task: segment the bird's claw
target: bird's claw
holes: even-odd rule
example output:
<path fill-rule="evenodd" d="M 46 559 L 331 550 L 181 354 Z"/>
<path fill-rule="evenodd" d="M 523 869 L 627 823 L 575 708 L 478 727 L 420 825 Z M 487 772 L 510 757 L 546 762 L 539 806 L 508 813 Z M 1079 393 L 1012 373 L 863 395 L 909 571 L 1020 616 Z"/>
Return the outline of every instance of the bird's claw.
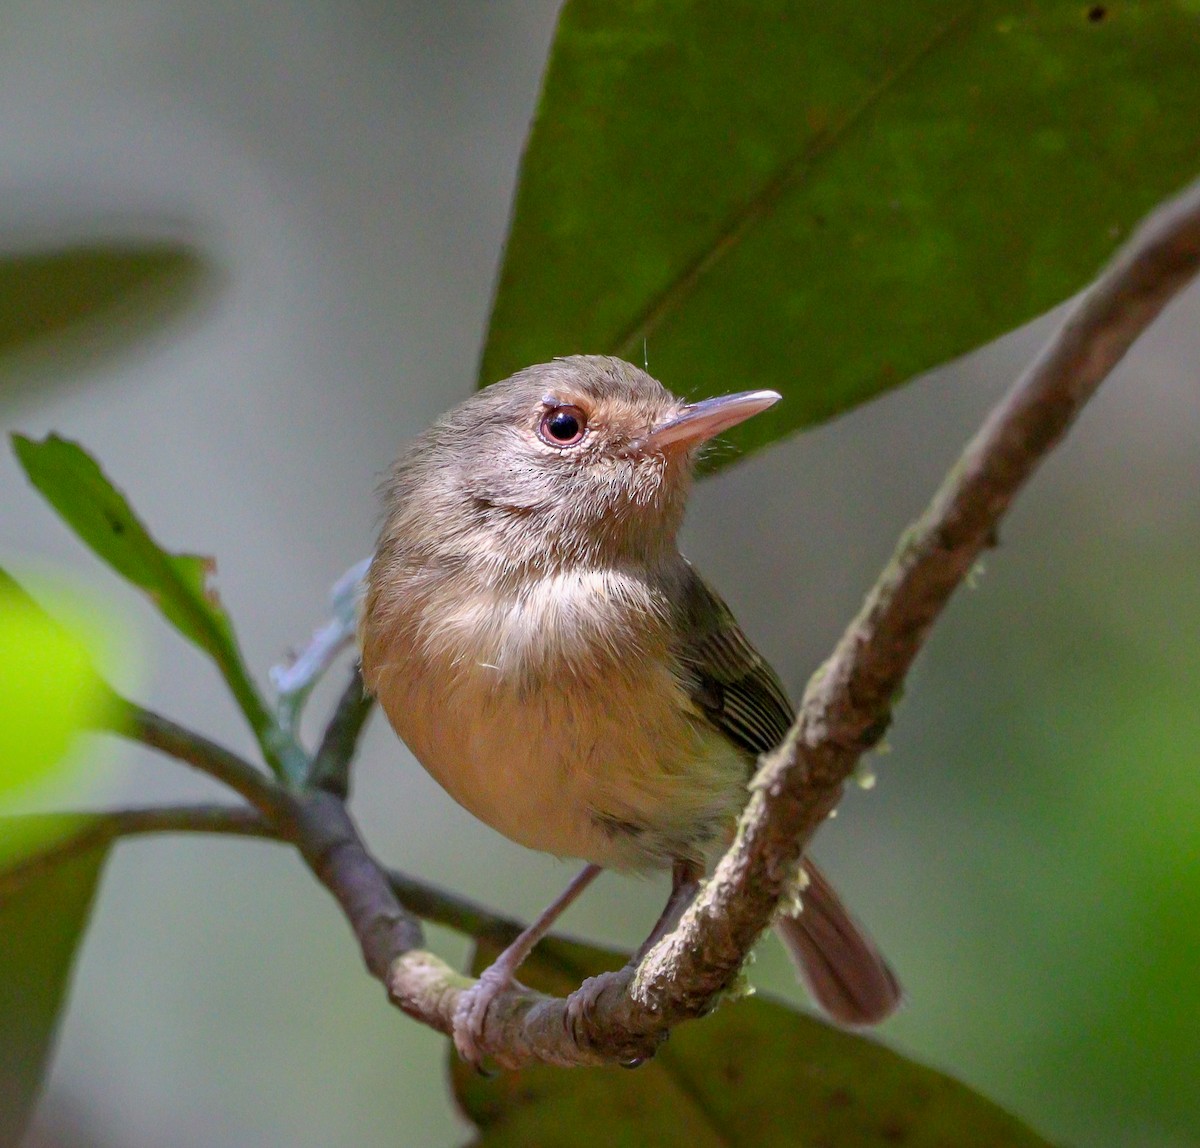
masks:
<path fill-rule="evenodd" d="M 485 970 L 474 985 L 462 992 L 456 1005 L 453 1022 L 453 1038 L 457 1051 L 462 1059 L 480 1071 L 486 1052 L 484 1045 L 484 1031 L 489 1010 L 499 996 L 517 983 L 508 972 L 491 967 Z"/>
<path fill-rule="evenodd" d="M 566 1001 L 565 1022 L 569 1032 L 578 1040 L 581 1025 L 588 1022 L 602 993 L 614 979 L 615 973 L 605 972 L 584 980 L 576 991 L 570 994 Z"/>

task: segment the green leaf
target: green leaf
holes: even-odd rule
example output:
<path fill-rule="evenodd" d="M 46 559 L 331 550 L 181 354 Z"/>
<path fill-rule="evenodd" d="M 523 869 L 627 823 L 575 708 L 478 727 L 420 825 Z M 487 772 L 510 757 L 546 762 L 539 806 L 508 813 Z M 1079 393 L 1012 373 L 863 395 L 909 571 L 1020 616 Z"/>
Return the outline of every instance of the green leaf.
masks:
<path fill-rule="evenodd" d="M 1042 1140 L 1013 1117 L 951 1078 L 908 1060 L 877 1043 L 759 997 L 727 1003 L 706 1019 L 678 1027 L 654 1059 L 636 1069 L 565 1070 L 544 1066 L 484 1078 L 451 1054 L 452 1083 L 463 1112 L 480 1128 L 479 1148 L 532 1145 L 547 1148 L 589 1145 L 713 1148 L 812 1145 L 853 1148 L 929 1148 L 968 1144 L 975 1148 L 1047 1148 Z M 559 995 L 571 991 L 583 977 L 623 964 L 624 955 L 555 939 L 543 943 L 521 971 L 521 981 Z M 497 954 L 491 949 L 475 956 L 476 972 Z"/>
<path fill-rule="evenodd" d="M 99 846 L 45 869 L 30 868 L 28 878 L 13 885 L 0 872 L 0 1144 L 17 1145 L 34 1107 L 52 1052 L 59 1017 L 64 1005 L 75 955 L 87 924 L 91 906 L 108 848 Z M 0 846 L 6 837 L 6 823 L 0 819 Z"/>
<path fill-rule="evenodd" d="M 172 243 L 128 241 L 124 243 L 71 243 L 52 249 L 0 256 L 0 359 L 37 348 L 45 352 L 42 357 L 59 372 L 72 370 L 83 360 L 93 364 L 98 354 L 115 351 L 143 334 L 149 324 L 162 322 L 193 297 L 204 268 L 196 252 Z"/>
<path fill-rule="evenodd" d="M 76 443 L 51 434 L 40 443 L 14 434 L 14 450 L 29 479 L 86 545 L 125 579 L 147 592 L 169 623 L 213 658 L 256 736 L 267 760 L 277 772 L 292 777 L 302 777 L 307 765 L 299 748 L 274 722 L 244 666 L 231 621 L 208 582 L 215 566 L 211 558 L 167 552 L 154 540 L 121 493 L 109 481 L 95 461 Z"/>
<path fill-rule="evenodd" d="M 1023 4 L 934 0 L 913 4 L 802 0 L 571 0 L 563 10 L 525 156 L 480 374 L 482 384 L 558 354 L 611 352 L 641 364 L 646 344 L 650 370 L 677 391 L 703 395 L 770 386 L 786 400 L 729 434 L 746 451 L 837 413 L 1033 318 L 1083 288 L 1138 219 L 1200 170 L 1200 10 L 1194 0 L 1155 0 L 1094 5 L 1068 0 Z"/>
<path fill-rule="evenodd" d="M 0 568 L 0 715 L 0 799 L 9 791 L 24 789 L 50 773 L 66 757 L 77 734 L 104 722 L 113 701 L 112 693 L 97 673 L 84 640 L 45 612 Z"/>

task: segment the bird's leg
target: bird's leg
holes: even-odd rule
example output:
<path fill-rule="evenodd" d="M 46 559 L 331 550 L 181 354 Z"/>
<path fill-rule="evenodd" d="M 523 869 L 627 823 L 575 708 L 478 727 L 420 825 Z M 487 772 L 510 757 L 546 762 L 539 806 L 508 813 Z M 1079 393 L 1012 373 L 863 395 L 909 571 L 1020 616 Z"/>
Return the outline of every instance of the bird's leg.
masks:
<path fill-rule="evenodd" d="M 676 860 L 672 869 L 672 888 L 667 903 L 647 938 L 627 963 L 627 967 L 636 968 L 648 952 L 673 929 L 698 892 L 704 868 L 692 861 Z M 568 999 L 567 1006 L 568 1024 L 573 1027 L 585 1018 L 608 983 L 616 974 L 605 973 L 587 979 Z"/>
<path fill-rule="evenodd" d="M 454 1021 L 454 1040 L 461 1057 L 478 1067 L 485 1051 L 481 1048 L 481 1040 L 488 1010 L 497 997 L 514 983 L 516 972 L 538 943 L 550 930 L 555 922 L 602 871 L 599 865 L 587 864 L 560 895 L 528 926 L 515 939 L 480 976 L 476 984 L 462 993 L 456 1007 Z"/>
<path fill-rule="evenodd" d="M 672 869 L 672 889 L 663 911 L 646 939 L 631 959 L 631 965 L 638 965 L 648 952 L 673 929 L 686 909 L 699 891 L 703 868 L 693 861 L 676 860 Z"/>

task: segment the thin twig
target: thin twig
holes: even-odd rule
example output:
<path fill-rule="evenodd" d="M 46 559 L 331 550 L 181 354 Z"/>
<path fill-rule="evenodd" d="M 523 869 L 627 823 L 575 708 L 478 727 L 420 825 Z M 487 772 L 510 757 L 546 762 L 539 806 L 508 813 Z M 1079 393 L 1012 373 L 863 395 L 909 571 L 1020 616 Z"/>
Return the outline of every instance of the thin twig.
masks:
<path fill-rule="evenodd" d="M 572 1003 L 517 989 L 500 996 L 488 1013 L 483 1042 L 509 1068 L 535 1060 L 569 1065 L 622 1062 L 652 1055 L 673 1025 L 706 1012 L 735 979 L 749 951 L 793 883 L 806 843 L 840 798 L 844 783 L 863 754 L 876 744 L 890 723 L 893 700 L 937 616 L 988 545 L 1013 498 L 1142 331 L 1200 270 L 1200 184 L 1153 214 L 1088 292 L 972 441 L 920 520 L 910 529 L 831 657 L 810 683 L 798 717 L 783 745 L 764 758 L 735 842 L 677 928 L 648 954 L 639 969 L 609 974 Z M 464 980 L 428 952 L 396 952 L 388 982 L 391 997 L 405 1012 L 449 1033 Z"/>
<path fill-rule="evenodd" d="M 350 765 L 361 733 L 373 707 L 373 698 L 365 693 L 359 665 L 354 664 L 349 681 L 324 732 L 323 738 L 309 774 L 308 784 L 312 788 L 320 789 L 344 799 L 348 798 Z"/>
<path fill-rule="evenodd" d="M 253 809 L 220 804 L 181 805 L 10 815 L 4 819 L 16 839 L 42 843 L 32 852 L 0 872 L 0 896 L 28 880 L 77 855 L 127 837 L 179 833 L 238 836 L 285 843 L 282 834 Z M 400 904 L 410 913 L 473 938 L 504 947 L 522 931 L 522 923 L 497 914 L 476 903 L 395 870 L 383 870 L 385 878 Z"/>
<path fill-rule="evenodd" d="M 211 803 L 143 808 L 127 808 L 93 812 L 69 812 L 15 815 L 5 819 L 16 829 L 17 839 L 44 842 L 40 848 L 0 873 L 0 897 L 36 876 L 75 856 L 109 844 L 119 838 L 166 833 L 192 833 L 230 835 L 275 839 L 277 833 L 256 809 Z"/>
<path fill-rule="evenodd" d="M 157 713 L 118 696 L 115 705 L 107 708 L 113 715 L 104 727 L 107 731 L 139 741 L 204 773 L 232 789 L 268 818 L 276 819 L 286 805 L 286 794 L 271 777 L 231 751 Z"/>
<path fill-rule="evenodd" d="M 516 920 L 500 915 L 477 903 L 394 870 L 388 870 L 386 875 L 393 893 L 406 909 L 425 920 L 451 929 L 480 941 L 490 942 L 502 949 L 512 942 L 522 931 L 524 926 Z"/>

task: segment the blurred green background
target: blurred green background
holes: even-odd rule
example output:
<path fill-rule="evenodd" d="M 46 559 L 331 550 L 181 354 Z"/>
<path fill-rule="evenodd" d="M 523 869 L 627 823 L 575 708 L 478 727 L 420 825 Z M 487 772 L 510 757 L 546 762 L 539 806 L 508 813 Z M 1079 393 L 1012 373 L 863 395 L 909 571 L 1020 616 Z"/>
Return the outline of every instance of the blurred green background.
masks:
<path fill-rule="evenodd" d="M 102 355 L 79 340 L 0 361 L 0 423 L 36 435 L 53 428 L 88 445 L 165 545 L 217 554 L 222 594 L 260 675 L 318 622 L 331 582 L 373 545 L 376 482 L 400 443 L 471 389 L 519 156 L 556 14 L 554 3 L 72 4 L 13 0 L 0 44 L 0 240 L 8 251 L 59 241 L 135 237 L 182 243 L 199 252 L 207 271 L 172 319 Z M 1193 289 L 1142 341 L 1017 507 L 973 589 L 959 595 L 916 668 L 870 794 L 851 794 L 817 851 L 902 972 L 910 1002 L 882 1038 L 976 1086 L 1064 1144 L 1200 1144 L 1200 789 L 1197 785 L 1200 513 L 1200 294 Z M 443 1041 L 386 1008 L 333 905 L 283 849 L 241 842 L 161 841 L 126 844 L 109 865 L 32 1143 L 108 1146 L 451 1145 L 468 1137 L 446 1098 Z M 765 452 L 703 484 L 694 496 L 684 549 L 723 593 L 794 692 L 825 654 L 891 548 L 972 429 L 1048 331 L 1046 320 L 842 419 Z M 379 722 L 367 737 L 355 807 L 374 848 L 391 862 L 519 915 L 535 913 L 571 870 L 509 844 L 456 809 Z M 13 572 L 77 576 L 119 607 L 145 650 L 142 679 L 117 682 L 153 706 L 250 752 L 250 739 L 207 665 L 72 541 L 3 455 L 0 459 L 0 557 Z M 125 744 L 85 746 L 100 799 L 135 801 L 218 795 L 208 784 Z M 567 920 L 572 932 L 635 945 L 659 909 L 663 886 L 607 876 Z M 752 973 L 758 988 L 799 999 L 783 954 L 768 941 Z M 461 941 L 434 934 L 446 955 L 462 955 Z"/>

